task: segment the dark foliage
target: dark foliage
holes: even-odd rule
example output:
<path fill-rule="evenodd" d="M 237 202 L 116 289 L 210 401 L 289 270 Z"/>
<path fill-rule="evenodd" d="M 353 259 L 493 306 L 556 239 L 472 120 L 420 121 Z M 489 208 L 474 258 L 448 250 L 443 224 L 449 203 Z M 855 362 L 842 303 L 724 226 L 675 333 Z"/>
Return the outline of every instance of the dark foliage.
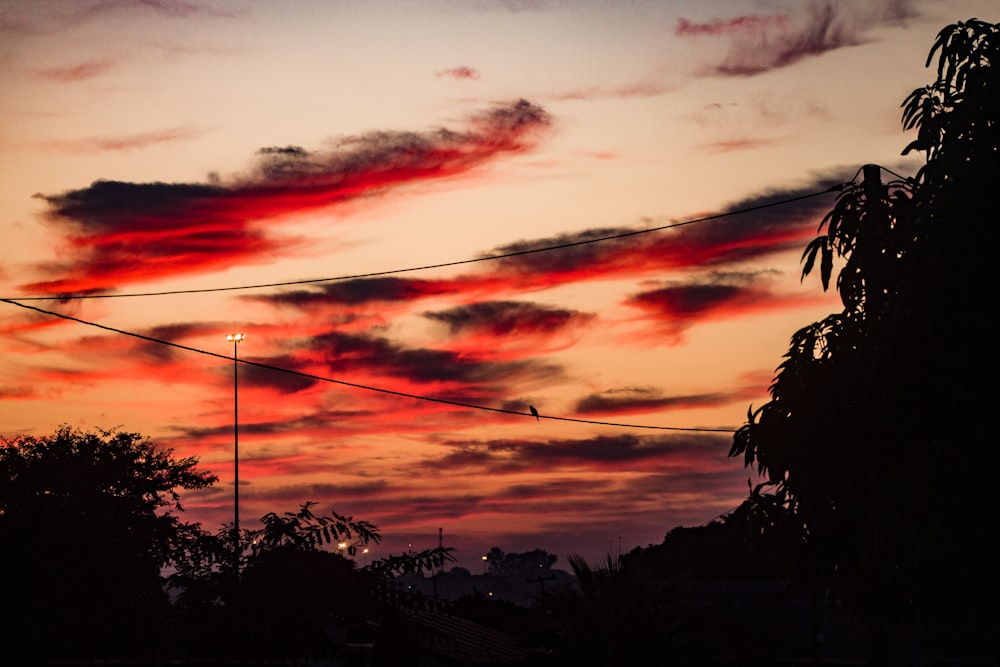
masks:
<path fill-rule="evenodd" d="M 368 655 L 375 651 L 390 654 L 416 652 L 406 626 L 405 610 L 438 608 L 438 601 L 395 585 L 397 575 L 432 571 L 452 559 L 452 549 L 445 547 L 376 559 L 360 568 L 353 557 L 382 538 L 376 525 L 336 513 L 316 514 L 314 502 L 305 502 L 297 512 L 269 513 L 261 518 L 261 528 L 242 532 L 238 575 L 232 568 L 232 525 L 224 526 L 206 541 L 213 556 L 171 579 L 180 592 L 177 610 L 177 654 L 202 658 L 345 658 L 351 645 L 372 645 Z"/>
<path fill-rule="evenodd" d="M 970 643 L 995 631 L 997 614 L 994 566 L 999 553 L 991 535 L 998 507 L 993 485 L 1000 458 L 987 424 L 994 393 L 984 389 L 997 368 L 983 335 L 989 323 L 993 266 L 989 255 L 997 242 L 997 191 L 1000 175 L 1000 27 L 972 19 L 941 30 L 927 60 L 938 56 L 937 81 L 909 96 L 904 103 L 904 128 L 917 128 L 917 139 L 903 151 L 926 151 L 926 163 L 914 177 L 882 184 L 876 169 L 866 168 L 863 182 L 848 185 L 820 226 L 822 233 L 804 252 L 804 277 L 819 264 L 821 283 L 828 288 L 836 261 L 842 265 L 835 282 L 845 309 L 796 332 L 770 390 L 772 400 L 748 415 L 748 422 L 736 433 L 731 453 L 766 475 L 766 482 L 751 493 L 752 502 L 777 527 L 794 525 L 818 579 L 871 624 L 876 637 L 885 638 L 892 628 L 922 628 L 924 644 Z"/>
<path fill-rule="evenodd" d="M 8 657 L 129 657 L 147 654 L 164 638 L 159 634 L 170 609 L 159 571 L 189 557 L 184 546 L 199 538 L 199 527 L 180 522 L 173 512 L 181 510 L 177 489 L 197 489 L 215 482 L 215 476 L 195 470 L 195 459 L 176 459 L 138 434 L 112 430 L 87 433 L 64 426 L 46 438 L 23 437 L 4 441 L 0 449 L 0 579 L 8 615 L 2 626 L 3 654 Z"/>
<path fill-rule="evenodd" d="M 557 560 L 557 556 L 549 553 L 543 549 L 537 548 L 531 551 L 521 552 L 505 552 L 498 547 L 492 547 L 485 557 L 485 561 L 491 575 L 502 577 L 527 578 L 548 575 Z"/>

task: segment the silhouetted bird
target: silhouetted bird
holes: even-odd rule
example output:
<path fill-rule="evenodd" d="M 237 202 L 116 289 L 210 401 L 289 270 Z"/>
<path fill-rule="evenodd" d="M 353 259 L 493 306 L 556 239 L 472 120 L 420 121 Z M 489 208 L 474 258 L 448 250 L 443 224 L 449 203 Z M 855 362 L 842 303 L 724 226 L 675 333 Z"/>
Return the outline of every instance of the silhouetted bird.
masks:
<path fill-rule="evenodd" d="M 536 417 L 536 421 L 540 420 L 539 419 L 539 414 L 537 410 L 534 406 L 529 405 L 529 409 L 532 415 Z"/>

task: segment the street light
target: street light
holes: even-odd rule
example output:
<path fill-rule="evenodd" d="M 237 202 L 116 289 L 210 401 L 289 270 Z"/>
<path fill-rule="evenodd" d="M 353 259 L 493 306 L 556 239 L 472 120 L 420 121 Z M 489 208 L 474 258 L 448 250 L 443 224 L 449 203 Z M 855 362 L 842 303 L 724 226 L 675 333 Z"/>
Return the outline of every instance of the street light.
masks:
<path fill-rule="evenodd" d="M 233 333 L 225 335 L 227 340 L 233 343 L 234 379 L 234 547 L 235 567 L 238 572 L 240 551 L 239 540 L 240 535 L 239 526 L 239 508 L 238 437 L 238 361 L 237 348 L 239 343 L 245 339 L 246 333 Z"/>

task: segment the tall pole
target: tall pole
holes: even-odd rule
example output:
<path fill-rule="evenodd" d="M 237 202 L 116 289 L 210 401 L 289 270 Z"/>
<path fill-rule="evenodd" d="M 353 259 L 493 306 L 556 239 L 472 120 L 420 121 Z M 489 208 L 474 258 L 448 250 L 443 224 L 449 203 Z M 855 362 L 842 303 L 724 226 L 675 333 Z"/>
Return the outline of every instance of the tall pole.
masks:
<path fill-rule="evenodd" d="M 227 340 L 233 342 L 233 352 L 234 370 L 233 374 L 234 382 L 234 525 L 233 531 L 234 569 L 238 574 L 239 566 L 240 550 L 239 509 L 238 436 L 239 431 L 238 424 L 238 344 L 246 337 L 245 333 L 235 333 L 226 335 Z"/>

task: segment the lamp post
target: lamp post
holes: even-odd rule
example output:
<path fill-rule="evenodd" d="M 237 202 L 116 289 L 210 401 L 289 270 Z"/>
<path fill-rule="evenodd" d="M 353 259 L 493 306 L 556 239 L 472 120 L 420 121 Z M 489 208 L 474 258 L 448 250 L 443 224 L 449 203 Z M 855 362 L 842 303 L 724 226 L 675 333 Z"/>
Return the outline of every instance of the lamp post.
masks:
<path fill-rule="evenodd" d="M 234 567 L 238 574 L 239 566 L 240 549 L 239 540 L 240 536 L 239 527 L 239 508 L 238 437 L 238 357 L 237 352 L 238 344 L 246 338 L 246 333 L 232 333 L 226 335 L 226 339 L 233 343 L 234 379 L 234 530 Z"/>

